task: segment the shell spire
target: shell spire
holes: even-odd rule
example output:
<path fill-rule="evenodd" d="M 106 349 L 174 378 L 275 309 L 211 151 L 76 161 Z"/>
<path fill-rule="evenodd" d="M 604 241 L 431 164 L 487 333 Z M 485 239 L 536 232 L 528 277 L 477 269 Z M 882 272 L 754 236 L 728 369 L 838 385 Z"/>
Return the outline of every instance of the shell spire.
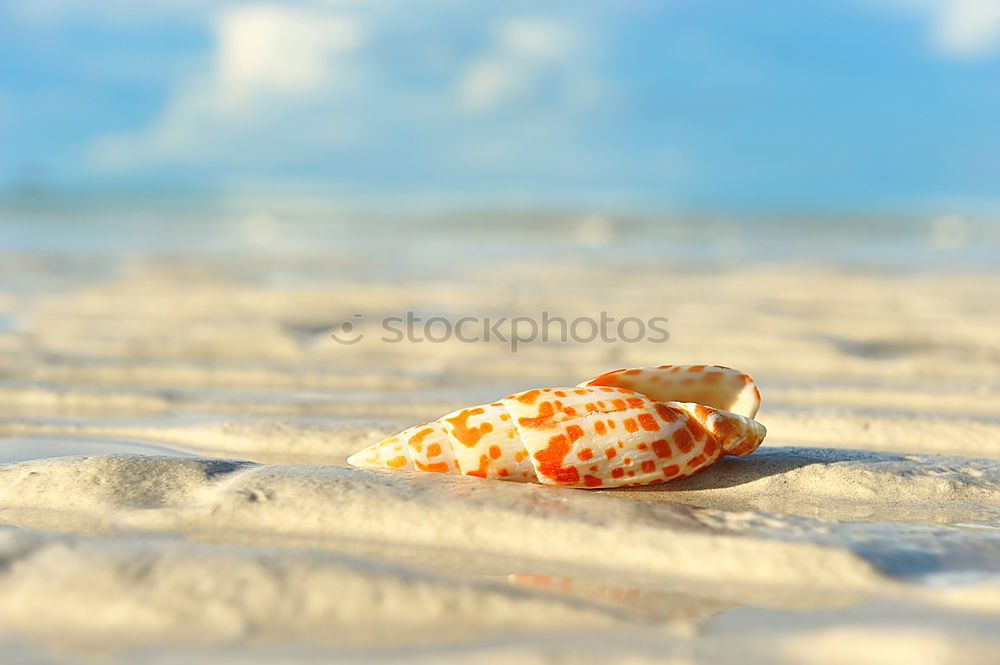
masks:
<path fill-rule="evenodd" d="M 527 390 L 492 403 L 459 410 L 430 423 L 415 426 L 352 455 L 347 462 L 358 467 L 457 473 L 487 478 L 588 488 L 651 484 L 685 477 L 704 469 L 726 454 L 745 455 L 759 447 L 767 430 L 753 418 L 760 403 L 760 393 L 748 375 L 725 367 L 700 365 L 666 366 L 608 372 L 575 387 Z"/>

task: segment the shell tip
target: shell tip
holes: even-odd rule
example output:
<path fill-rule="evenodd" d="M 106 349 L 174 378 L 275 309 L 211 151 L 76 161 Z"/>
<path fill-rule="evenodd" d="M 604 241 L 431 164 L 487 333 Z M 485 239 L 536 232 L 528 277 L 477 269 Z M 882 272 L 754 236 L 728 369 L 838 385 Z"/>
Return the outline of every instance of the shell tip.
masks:
<path fill-rule="evenodd" d="M 374 469 L 383 467 L 381 453 L 377 443 L 359 451 L 348 457 L 346 461 L 348 465 L 360 468 Z"/>

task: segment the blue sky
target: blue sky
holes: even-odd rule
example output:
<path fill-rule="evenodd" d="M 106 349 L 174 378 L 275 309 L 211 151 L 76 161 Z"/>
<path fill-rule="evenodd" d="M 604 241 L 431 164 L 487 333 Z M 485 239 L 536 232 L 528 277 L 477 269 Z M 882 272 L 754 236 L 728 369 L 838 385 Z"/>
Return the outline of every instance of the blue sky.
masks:
<path fill-rule="evenodd" d="M 262 2 L 246 3 L 181 0 L 7 0 L 0 5 L 0 189 L 10 191 L 41 186 L 52 192 L 205 192 L 303 194 L 357 200 L 503 204 L 590 204 L 763 211 L 886 211 L 963 214 L 1000 211 L 1000 0 L 904 0 L 528 2 L 476 3 L 455 0 Z"/>

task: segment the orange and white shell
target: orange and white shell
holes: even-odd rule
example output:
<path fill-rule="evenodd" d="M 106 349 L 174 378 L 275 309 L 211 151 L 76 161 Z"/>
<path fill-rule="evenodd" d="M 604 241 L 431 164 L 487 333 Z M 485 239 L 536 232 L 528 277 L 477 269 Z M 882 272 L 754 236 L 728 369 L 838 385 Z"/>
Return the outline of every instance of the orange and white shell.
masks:
<path fill-rule="evenodd" d="M 489 404 L 459 410 L 432 422 L 415 426 L 364 449 L 348 458 L 348 463 L 363 468 L 429 471 L 584 488 L 602 488 L 659 483 L 692 475 L 728 454 L 742 456 L 756 450 L 767 432 L 755 419 L 761 396 L 750 376 L 726 367 L 707 365 L 665 365 L 609 372 L 574 387 L 528 390 Z"/>

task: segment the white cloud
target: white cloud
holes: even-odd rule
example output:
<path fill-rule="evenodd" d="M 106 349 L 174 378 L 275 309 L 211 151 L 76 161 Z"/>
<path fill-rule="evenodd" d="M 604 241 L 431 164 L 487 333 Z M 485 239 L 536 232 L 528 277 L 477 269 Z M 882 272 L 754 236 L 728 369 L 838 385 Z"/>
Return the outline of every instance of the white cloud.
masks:
<path fill-rule="evenodd" d="M 578 36 L 566 25 L 555 21 L 530 18 L 513 18 L 505 21 L 501 26 L 499 33 L 499 41 L 501 48 L 515 54 L 546 60 L 560 60 L 572 55 L 576 49 Z"/>
<path fill-rule="evenodd" d="M 457 15 L 451 22 L 422 17 L 388 4 L 351 2 L 220 4 L 204 19 L 214 39 L 199 71 L 188 71 L 169 89 L 165 103 L 145 129 L 102 137 L 90 146 L 91 165 L 114 172 L 178 166 L 216 174 L 227 183 L 250 180 L 257 174 L 334 164 L 345 181 L 380 160 L 388 160 L 388 172 L 406 170 L 409 159 L 426 167 L 429 162 L 497 167 L 525 162 L 525 145 L 548 144 L 563 170 L 581 166 L 578 130 L 607 95 L 607 83 L 596 74 L 600 31 L 594 18 L 575 14 L 571 21 L 506 14 L 503 10 Z M 489 26 L 480 44 L 466 42 L 470 23 Z M 514 107 L 517 113 L 489 113 Z"/>
<path fill-rule="evenodd" d="M 883 3 L 905 11 L 923 14 L 929 20 L 931 42 L 941 52 L 952 57 L 967 58 L 984 57 L 1000 48 L 1000 0 L 879 0 Z"/>
<path fill-rule="evenodd" d="M 351 81 L 346 57 L 362 45 L 364 36 L 359 20 L 315 6 L 290 7 L 273 3 L 224 7 L 214 20 L 215 49 L 208 73 L 192 75 L 173 92 L 152 128 L 136 133 L 101 138 L 92 148 L 91 155 L 98 166 L 113 169 L 179 159 L 218 152 L 229 152 L 240 143 L 256 141 L 266 146 L 269 137 L 260 135 L 273 126 L 270 114 L 288 118 L 298 106 L 345 92 Z M 330 140 L 337 132 L 316 133 L 311 140 Z"/>
<path fill-rule="evenodd" d="M 295 9 L 278 5 L 258 5 L 243 7 L 231 7 L 222 12 L 217 22 L 216 86 L 222 102 L 240 104 L 256 94 L 289 94 L 308 93 L 327 86 L 336 75 L 334 56 L 355 50 L 361 43 L 363 34 L 356 19 L 299 8 Z"/>
<path fill-rule="evenodd" d="M 458 99 L 463 109 L 474 111 L 490 110 L 538 91 L 545 85 L 555 83 L 562 85 L 565 90 L 584 89 L 579 63 L 581 37 L 577 32 L 565 24 L 549 20 L 533 18 L 513 18 L 505 20 L 498 25 L 490 45 L 482 55 L 472 60 L 461 77 L 457 91 Z"/>
<path fill-rule="evenodd" d="M 939 47 L 950 53 L 961 56 L 977 56 L 991 51 L 1000 45 L 1000 0 L 948 0 L 941 2 L 935 26 L 934 38 Z"/>

